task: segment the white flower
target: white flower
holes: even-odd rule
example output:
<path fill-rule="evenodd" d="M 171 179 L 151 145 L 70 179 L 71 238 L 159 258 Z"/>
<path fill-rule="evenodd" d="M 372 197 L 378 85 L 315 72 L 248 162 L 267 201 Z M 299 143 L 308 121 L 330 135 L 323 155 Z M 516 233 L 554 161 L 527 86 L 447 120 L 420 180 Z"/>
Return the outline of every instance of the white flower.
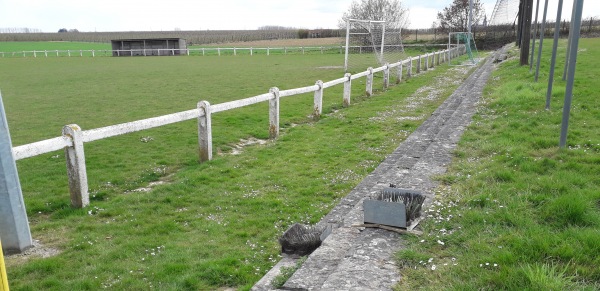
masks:
<path fill-rule="evenodd" d="M 445 243 L 443 241 L 439 240 L 436 242 L 441 245 L 445 245 Z"/>
<path fill-rule="evenodd" d="M 436 269 L 436 265 L 432 265 L 431 268 L 431 270 L 435 270 Z"/>

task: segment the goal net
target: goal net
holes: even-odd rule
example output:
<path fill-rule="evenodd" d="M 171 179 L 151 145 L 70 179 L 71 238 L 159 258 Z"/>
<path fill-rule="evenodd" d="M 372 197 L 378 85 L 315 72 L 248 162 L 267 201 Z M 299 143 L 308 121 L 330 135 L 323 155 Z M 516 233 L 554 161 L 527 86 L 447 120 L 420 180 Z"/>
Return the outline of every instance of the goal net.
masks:
<path fill-rule="evenodd" d="M 449 35 L 448 51 L 457 48 L 460 52 L 460 56 L 450 60 L 449 65 L 454 66 L 468 66 L 477 64 L 479 60 L 478 52 L 476 47 L 474 38 L 472 37 L 472 33 L 466 32 L 450 32 Z"/>
<path fill-rule="evenodd" d="M 386 21 L 347 19 L 346 22 L 345 64 L 344 65 L 346 72 L 364 71 L 369 67 L 378 67 L 388 63 L 394 63 L 406 58 L 402 41 L 401 28 L 386 27 Z"/>

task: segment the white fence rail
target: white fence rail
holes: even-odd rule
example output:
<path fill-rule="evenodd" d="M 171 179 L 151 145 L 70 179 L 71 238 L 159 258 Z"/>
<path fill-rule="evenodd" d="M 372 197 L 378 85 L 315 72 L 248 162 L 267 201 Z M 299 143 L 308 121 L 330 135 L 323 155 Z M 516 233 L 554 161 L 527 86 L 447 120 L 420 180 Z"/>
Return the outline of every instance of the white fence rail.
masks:
<path fill-rule="evenodd" d="M 230 47 L 174 49 L 141 49 L 119 50 L 94 50 L 36 50 L 9 52 L 0 52 L 0 58 L 11 57 L 76 57 L 94 57 L 117 56 L 141 56 L 198 55 L 204 56 L 209 55 L 231 55 L 246 54 L 244 55 L 264 54 L 268 55 L 275 54 L 302 54 L 313 53 L 322 54 L 335 52 L 340 54 L 344 52 L 346 46 L 322 46 L 318 47 L 310 46 L 305 47 L 241 47 L 243 48 Z M 367 46 L 349 46 L 353 53 L 372 53 L 373 47 Z M 445 44 L 429 44 L 425 46 L 433 47 L 440 46 L 448 46 Z M 404 47 L 422 47 L 425 45 L 404 45 Z"/>
<path fill-rule="evenodd" d="M 366 95 L 371 96 L 373 92 L 373 74 L 380 72 L 384 72 L 383 86 L 385 90 L 389 85 L 390 69 L 396 68 L 396 83 L 400 82 L 405 73 L 407 78 L 413 75 L 413 64 L 418 72 L 425 70 L 450 60 L 464 53 L 464 49 L 454 48 L 418 56 L 376 68 L 369 68 L 365 71 L 352 75 L 348 73 L 341 78 L 325 82 L 317 81 L 315 85 L 281 91 L 277 88 L 272 88 L 267 93 L 239 100 L 212 105 L 206 101 L 200 101 L 195 109 L 188 110 L 176 113 L 94 129 L 83 130 L 77 125 L 73 124 L 64 126 L 62 136 L 19 146 L 13 147 L 13 154 L 16 160 L 27 158 L 59 150 L 64 149 L 67 162 L 67 170 L 72 207 L 82 208 L 89 204 L 89 198 L 84 150 L 84 143 L 170 124 L 196 118 L 198 122 L 199 162 L 204 162 L 212 159 L 212 133 L 211 122 L 212 114 L 268 101 L 269 105 L 269 137 L 275 139 L 279 134 L 279 98 L 314 92 L 314 100 L 313 115 L 318 119 L 322 112 L 323 89 L 344 83 L 343 98 L 343 106 L 350 106 L 351 81 L 366 76 Z"/>

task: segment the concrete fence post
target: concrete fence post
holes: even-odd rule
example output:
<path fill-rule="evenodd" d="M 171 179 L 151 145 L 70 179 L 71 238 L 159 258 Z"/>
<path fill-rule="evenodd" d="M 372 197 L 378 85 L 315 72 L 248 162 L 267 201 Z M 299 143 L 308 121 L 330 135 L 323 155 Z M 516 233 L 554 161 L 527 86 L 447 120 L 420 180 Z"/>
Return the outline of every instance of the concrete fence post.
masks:
<path fill-rule="evenodd" d="M 368 74 L 366 77 L 366 93 L 367 97 L 368 97 L 372 96 L 373 92 L 373 76 L 374 76 L 372 67 L 369 67 L 368 70 L 369 73 Z"/>
<path fill-rule="evenodd" d="M 386 63 L 384 66 L 385 68 L 383 72 L 384 73 L 383 88 L 385 90 L 387 90 L 389 86 L 389 75 L 390 77 L 389 63 Z"/>
<path fill-rule="evenodd" d="M 196 105 L 199 111 L 198 122 L 198 131 L 199 153 L 199 161 L 200 163 L 212 160 L 212 135 L 211 112 L 211 104 L 207 101 L 201 101 Z"/>
<path fill-rule="evenodd" d="M 429 62 L 430 58 L 430 54 L 426 54 L 425 57 L 425 64 L 424 71 L 427 71 L 429 68 L 430 60 Z"/>
<path fill-rule="evenodd" d="M 280 91 L 277 87 L 273 87 L 268 91 L 274 95 L 269 101 L 269 135 L 271 139 L 277 138 L 279 134 L 279 107 Z"/>
<path fill-rule="evenodd" d="M 315 119 L 319 119 L 322 113 L 323 90 L 324 90 L 323 86 L 323 82 L 319 79 L 316 83 L 317 86 L 319 86 L 319 89 L 314 92 L 314 99 L 313 116 Z"/>
<path fill-rule="evenodd" d="M 3 250 L 7 252 L 21 252 L 33 246 L 26 210 L 12 148 L 12 144 L 1 95 L 0 93 L 0 234 L 3 244 L 0 250 L 0 256 Z"/>
<path fill-rule="evenodd" d="M 397 68 L 397 75 L 396 84 L 399 84 L 402 80 L 402 74 L 403 66 L 403 62 L 400 62 L 398 67 Z"/>
<path fill-rule="evenodd" d="M 81 128 L 75 124 L 71 124 L 63 127 L 62 134 L 68 137 L 72 140 L 73 146 L 65 148 L 65 152 L 68 178 L 71 201 L 71 205 L 76 208 L 82 208 L 89 205 L 89 198 L 87 178 L 85 159 L 84 148 L 82 138 Z"/>
<path fill-rule="evenodd" d="M 418 57 L 416 72 L 418 75 L 421 71 L 422 63 L 422 58 L 420 54 Z"/>
<path fill-rule="evenodd" d="M 407 71 L 407 78 L 413 77 L 412 76 L 412 70 L 413 62 L 412 57 L 409 57 L 409 61 Z"/>
<path fill-rule="evenodd" d="M 347 107 L 350 105 L 351 101 L 351 81 L 352 83 L 351 74 L 349 73 L 347 73 L 343 76 L 347 79 L 346 80 L 344 83 L 343 103 L 344 108 L 345 107 Z"/>

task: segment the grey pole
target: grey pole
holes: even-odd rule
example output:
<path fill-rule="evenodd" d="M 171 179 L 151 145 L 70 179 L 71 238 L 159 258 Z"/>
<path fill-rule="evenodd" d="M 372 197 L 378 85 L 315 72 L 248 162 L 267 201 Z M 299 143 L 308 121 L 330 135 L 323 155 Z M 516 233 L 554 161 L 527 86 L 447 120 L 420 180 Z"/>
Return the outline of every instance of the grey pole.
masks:
<path fill-rule="evenodd" d="M 574 23 L 573 28 L 569 59 L 569 63 L 567 81 L 563 111 L 560 141 L 559 145 L 563 149 L 566 145 L 570 111 L 573 92 L 574 78 L 575 73 L 577 56 L 581 25 L 581 20 L 583 8 L 583 0 L 574 0 L 575 17 L 570 20 Z"/>
<path fill-rule="evenodd" d="M 469 12 L 468 27 L 468 31 L 467 31 L 471 36 L 473 21 L 473 0 L 470 0 L 469 3 Z"/>
<path fill-rule="evenodd" d="M 0 93 L 0 235 L 3 251 L 10 253 L 19 253 L 33 246 L 31 235 L 20 184 L 15 161 L 12 150 L 12 143 L 10 137 L 6 116 L 1 95 Z"/>
<path fill-rule="evenodd" d="M 538 33 L 538 23 L 539 5 L 539 1 L 541 0 L 537 0 L 536 4 L 535 21 L 535 28 L 533 37 L 533 41 L 531 53 L 530 62 L 530 73 L 532 70 L 533 66 L 536 42 L 536 37 Z"/>
<path fill-rule="evenodd" d="M 541 54 L 543 49 L 543 43 L 545 28 L 546 20 L 548 5 L 548 0 L 545 0 L 545 2 L 543 18 L 541 26 L 540 41 L 537 59 L 536 69 L 535 78 L 535 82 L 538 82 L 540 65 L 541 58 Z"/>
<path fill-rule="evenodd" d="M 573 2 L 572 14 L 570 19 L 569 32 L 567 49 L 565 62 L 562 79 L 566 81 L 567 79 L 567 74 L 569 63 L 569 59 L 571 46 L 574 27 L 574 23 L 573 21 L 575 17 L 576 5 L 576 1 Z"/>
<path fill-rule="evenodd" d="M 547 90 L 546 99 L 546 104 L 545 109 L 548 110 L 550 109 L 551 98 L 553 87 L 555 69 L 556 63 L 558 43 L 560 34 L 560 21 L 562 14 L 563 0 L 559 0 L 557 11 L 557 15 L 555 24 L 554 37 L 552 56 L 550 69 L 548 86 Z"/>

